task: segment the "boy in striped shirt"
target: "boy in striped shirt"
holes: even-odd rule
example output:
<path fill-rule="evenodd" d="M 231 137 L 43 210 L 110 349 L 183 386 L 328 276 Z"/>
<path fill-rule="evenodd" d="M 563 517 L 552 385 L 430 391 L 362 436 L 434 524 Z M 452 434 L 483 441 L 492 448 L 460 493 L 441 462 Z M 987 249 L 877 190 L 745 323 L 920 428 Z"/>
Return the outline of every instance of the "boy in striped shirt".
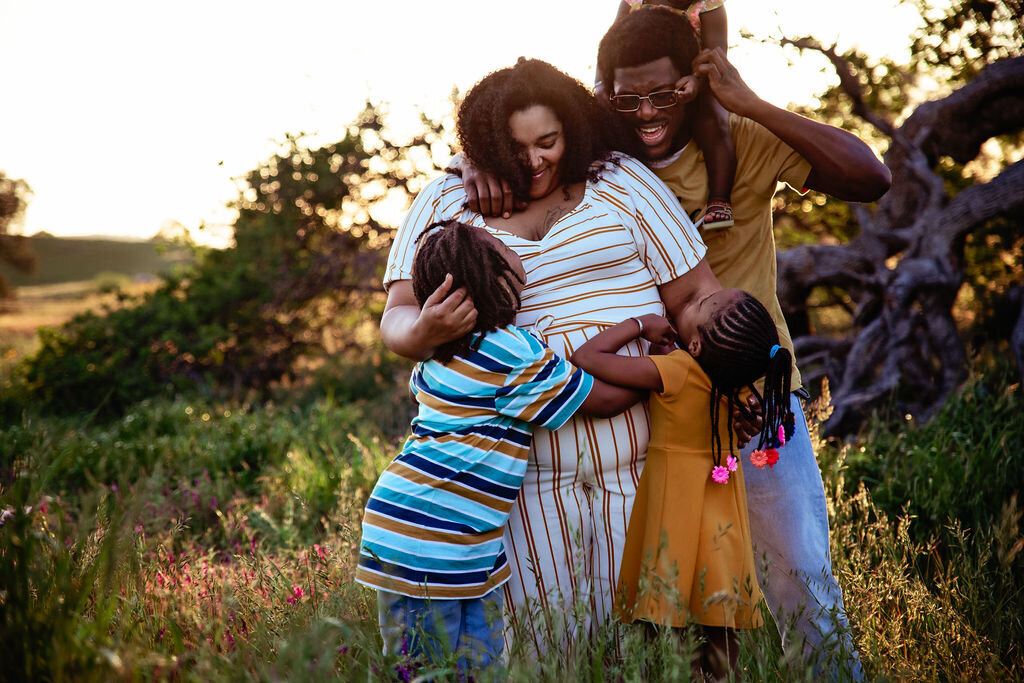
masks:
<path fill-rule="evenodd" d="M 526 275 L 517 254 L 484 230 L 450 220 L 425 231 L 413 265 L 413 288 L 421 307 L 441 304 L 448 292 L 463 287 L 477 315 L 473 332 L 438 347 L 431 359 L 417 364 L 409 384 L 419 405 L 410 436 L 396 459 L 384 470 L 366 505 L 356 581 L 378 590 L 379 621 L 386 654 L 405 648 L 410 655 L 436 661 L 455 651 L 459 668 L 486 667 L 497 661 L 503 648 L 500 587 L 511 575 L 503 544 L 503 530 L 523 481 L 534 427 L 556 430 L 578 411 L 609 418 L 646 397 L 640 392 L 605 384 L 560 358 L 529 332 L 513 325 Z"/>

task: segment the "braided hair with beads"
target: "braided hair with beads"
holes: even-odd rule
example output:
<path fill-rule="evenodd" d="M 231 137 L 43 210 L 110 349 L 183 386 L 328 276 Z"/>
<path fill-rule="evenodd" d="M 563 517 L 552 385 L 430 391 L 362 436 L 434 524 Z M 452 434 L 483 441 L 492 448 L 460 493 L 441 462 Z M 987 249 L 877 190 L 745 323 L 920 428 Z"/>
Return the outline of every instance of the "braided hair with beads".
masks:
<path fill-rule="evenodd" d="M 452 360 L 455 356 L 466 355 L 473 349 L 474 334 L 489 332 L 513 323 L 521 304 L 519 289 L 524 282 L 505 257 L 498 250 L 484 230 L 453 220 L 431 224 L 418 238 L 419 245 L 413 263 L 412 283 L 415 296 L 421 308 L 429 296 L 442 284 L 449 273 L 453 279 L 450 292 L 464 286 L 478 313 L 474 329 L 462 337 L 439 345 L 434 351 L 433 359 L 443 363 Z"/>
<path fill-rule="evenodd" d="M 716 468 L 721 463 L 722 443 L 719 427 L 720 403 L 724 397 L 727 401 L 728 454 L 733 454 L 732 416 L 735 406 L 744 408 L 738 393 L 748 387 L 761 402 L 764 420 L 757 447 L 778 445 L 780 426 L 787 439 L 792 435 L 794 420 L 789 401 L 792 361 L 791 351 L 780 346 L 777 328 L 769 313 L 759 301 L 747 292 L 742 292 L 732 304 L 721 309 L 708 325 L 697 326 L 703 349 L 696 359 L 711 381 L 710 411 L 713 455 Z M 763 392 L 758 392 L 753 383 L 764 376 Z"/>

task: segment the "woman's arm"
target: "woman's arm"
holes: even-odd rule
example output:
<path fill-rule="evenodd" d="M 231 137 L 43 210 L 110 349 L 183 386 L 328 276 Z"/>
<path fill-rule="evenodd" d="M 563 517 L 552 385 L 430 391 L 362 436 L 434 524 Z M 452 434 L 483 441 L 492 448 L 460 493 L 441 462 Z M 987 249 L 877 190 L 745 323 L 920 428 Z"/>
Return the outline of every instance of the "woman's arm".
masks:
<path fill-rule="evenodd" d="M 418 361 L 430 358 L 435 348 L 441 344 L 461 337 L 474 329 L 477 313 L 472 300 L 466 296 L 466 291 L 462 288 L 448 294 L 453 281 L 450 274 L 432 295 L 427 298 L 421 310 L 415 297 L 411 280 L 399 280 L 392 282 L 389 288 L 387 301 L 380 325 L 382 341 L 388 349 L 401 356 Z"/>
<path fill-rule="evenodd" d="M 620 356 L 616 352 L 624 345 L 640 336 L 654 343 L 667 343 L 675 339 L 675 334 L 668 320 L 662 316 L 648 314 L 635 318 L 631 318 L 601 332 L 574 352 L 570 362 L 590 373 L 600 380 L 624 387 L 661 391 L 663 387 L 660 374 L 655 365 L 649 358 Z"/>

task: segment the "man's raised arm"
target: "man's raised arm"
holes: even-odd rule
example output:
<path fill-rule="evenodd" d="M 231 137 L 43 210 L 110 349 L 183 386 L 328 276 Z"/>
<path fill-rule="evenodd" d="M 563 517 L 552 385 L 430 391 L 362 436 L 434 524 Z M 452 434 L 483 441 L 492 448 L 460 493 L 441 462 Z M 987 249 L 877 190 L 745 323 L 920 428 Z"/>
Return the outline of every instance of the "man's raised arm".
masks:
<path fill-rule="evenodd" d="M 812 120 L 768 103 L 756 95 L 742 79 L 736 69 L 719 50 L 703 50 L 694 61 L 694 72 L 707 78 L 714 95 L 726 109 L 761 124 L 789 146 L 812 166 L 805 184 L 808 189 L 816 190 L 846 201 L 867 202 L 878 200 L 888 189 L 891 183 L 891 172 L 876 156 L 869 146 L 856 136 L 839 128 Z"/>

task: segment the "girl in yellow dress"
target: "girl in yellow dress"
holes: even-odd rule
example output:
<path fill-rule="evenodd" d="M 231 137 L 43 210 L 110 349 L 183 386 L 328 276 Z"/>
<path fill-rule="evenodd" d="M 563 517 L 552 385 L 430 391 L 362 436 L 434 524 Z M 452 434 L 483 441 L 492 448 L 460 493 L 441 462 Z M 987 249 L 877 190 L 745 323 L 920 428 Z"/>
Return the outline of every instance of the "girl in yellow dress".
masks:
<path fill-rule="evenodd" d="M 733 453 L 732 414 L 743 407 L 742 394 L 750 390 L 759 396 L 764 412 L 762 432 L 751 462 L 758 467 L 773 466 L 779 457 L 774 447 L 784 442 L 793 419 L 788 407 L 791 353 L 780 345 L 775 325 L 765 308 L 749 294 L 734 288 L 715 292 L 688 308 L 677 335 L 666 318 L 651 314 L 627 320 L 601 332 L 572 354 L 572 362 L 604 381 L 629 387 L 650 389 L 651 440 L 627 532 L 617 591 L 617 615 L 625 622 L 641 621 L 677 628 L 699 623 L 705 639 L 700 666 L 720 679 L 734 666 L 737 652 L 736 630 L 760 627 L 760 589 L 756 580 L 742 469 Z M 625 357 L 615 352 L 638 336 L 658 345 L 678 340 L 680 347 L 663 356 Z M 762 393 L 752 385 L 764 376 Z"/>

